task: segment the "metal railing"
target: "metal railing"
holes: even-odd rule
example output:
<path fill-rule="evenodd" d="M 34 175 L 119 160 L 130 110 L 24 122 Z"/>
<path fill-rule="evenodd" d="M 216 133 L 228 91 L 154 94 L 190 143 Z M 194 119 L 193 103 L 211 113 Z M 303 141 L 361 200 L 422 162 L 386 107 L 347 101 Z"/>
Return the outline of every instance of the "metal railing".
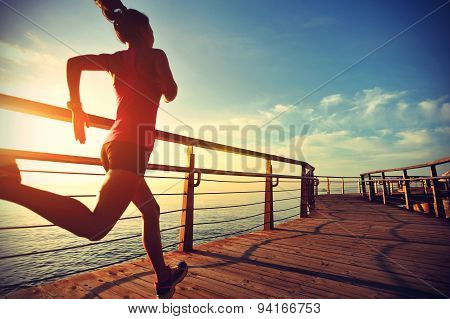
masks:
<path fill-rule="evenodd" d="M 160 131 L 156 131 L 156 139 L 167 142 L 181 144 L 187 146 L 187 166 L 178 166 L 155 164 L 148 164 L 148 170 L 184 173 L 185 177 L 180 177 L 156 175 L 145 175 L 152 178 L 166 178 L 183 180 L 184 184 L 183 193 L 163 193 L 154 195 L 166 196 L 177 195 L 183 196 L 182 208 L 163 212 L 161 214 L 180 213 L 180 224 L 160 231 L 164 232 L 179 229 L 179 241 L 163 248 L 178 246 L 178 251 L 192 251 L 194 239 L 193 237 L 194 226 L 229 223 L 261 216 L 262 222 L 253 227 L 224 234 L 203 237 L 195 240 L 203 240 L 229 236 L 249 231 L 261 227 L 265 230 L 274 229 L 274 222 L 291 218 L 296 216 L 306 217 L 315 204 L 314 187 L 318 185 L 318 180 L 314 175 L 314 167 L 305 162 L 297 160 L 220 144 Z M 196 167 L 194 147 L 265 159 L 266 163 L 266 173 L 220 170 Z M 0 93 L 0 108 L 8 110 L 67 122 L 71 122 L 71 111 L 58 107 L 6 95 Z M 101 165 L 100 160 L 96 158 L 9 149 L 0 149 L 0 156 L 5 155 L 25 160 L 53 162 L 87 165 Z M 264 203 L 264 210 L 253 215 L 217 221 L 194 223 L 194 211 L 215 210 L 230 208 L 248 207 Z M 195 207 L 194 202 L 196 196 L 207 195 L 236 194 L 245 194 L 247 193 L 264 193 L 264 201 L 209 207 Z M 195 188 L 199 186 L 202 181 L 217 183 L 264 183 L 264 188 L 247 191 L 210 192 L 195 192 Z M 0 256 L 0 260 L 9 259 L 75 249 L 127 240 L 139 237 L 140 233 L 124 237 L 72 246 Z M 272 173 L 272 164 L 276 161 L 301 166 L 301 172 L 299 176 L 294 175 L 276 174 Z M 102 129 L 109 129 L 113 123 L 112 120 L 89 114 L 90 120 L 90 126 Z M 27 173 L 89 175 L 100 176 L 105 174 L 46 170 L 21 170 Z M 0 227 L 0 231 L 12 231 L 22 229 L 56 227 L 50 223 L 41 225 Z M 274 210 L 274 202 L 289 201 L 298 199 L 298 204 L 283 210 Z M 233 180 L 217 178 L 204 178 L 205 175 L 251 177 L 259 180 Z M 274 192 L 300 191 L 300 195 L 274 200 Z M 297 183 L 299 187 L 287 189 L 275 190 L 281 180 Z M 291 210 L 298 209 L 296 213 L 287 217 L 275 219 L 274 213 Z M 38 280 L 43 281 L 74 274 L 75 272 Z M 140 216 L 122 217 L 119 221 L 141 218 Z M 92 197 L 96 195 L 84 194 L 71 197 Z M 110 265 L 100 265 L 94 269 Z M 29 284 L 34 282 L 30 281 L 23 284 Z M 142 256 L 138 255 L 133 258 Z"/>
<path fill-rule="evenodd" d="M 328 195 L 333 194 L 339 194 L 360 193 L 360 184 L 359 177 L 347 176 L 321 176 L 317 175 L 318 182 L 315 186 L 315 195 L 318 196 L 320 192 L 324 193 Z M 319 188 L 320 185 L 323 185 L 323 187 Z M 333 184 L 337 186 L 333 188 Z"/>
<path fill-rule="evenodd" d="M 450 163 L 450 157 L 446 157 L 435 161 L 409 166 L 368 172 L 360 174 L 361 194 L 371 201 L 379 201 L 385 204 L 392 204 L 403 207 L 408 210 L 427 213 L 432 213 L 437 217 L 450 219 L 449 204 L 449 196 L 450 176 L 446 175 L 442 176 L 438 176 L 437 171 L 437 166 Z M 429 176 L 410 176 L 407 170 L 420 169 L 425 169 L 429 170 Z M 385 174 L 392 172 L 402 172 L 401 176 L 388 176 Z"/>

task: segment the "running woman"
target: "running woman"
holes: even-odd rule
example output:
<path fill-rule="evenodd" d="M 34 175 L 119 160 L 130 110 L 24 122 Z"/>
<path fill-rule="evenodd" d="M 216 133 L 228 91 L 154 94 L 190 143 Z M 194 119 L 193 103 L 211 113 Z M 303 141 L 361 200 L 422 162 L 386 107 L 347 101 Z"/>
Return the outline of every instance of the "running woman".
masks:
<path fill-rule="evenodd" d="M 70 99 L 67 105 L 72 112 L 74 134 L 77 141 L 84 144 L 86 139 L 85 128 L 89 126 L 89 117 L 84 111 L 80 98 L 79 85 L 82 71 L 106 71 L 112 75 L 118 103 L 117 117 L 101 149 L 101 162 L 107 174 L 99 192 L 98 201 L 93 211 L 75 199 L 30 187 L 22 184 L 20 173 L 14 158 L 0 158 L 0 199 L 10 201 L 28 208 L 54 224 L 78 236 L 94 241 L 103 239 L 114 226 L 132 201 L 142 213 L 143 227 L 143 243 L 156 274 L 155 286 L 157 298 L 171 298 L 175 291 L 175 286 L 186 276 L 188 267 L 185 262 L 180 262 L 175 268 L 170 268 L 164 261 L 159 224 L 160 208 L 143 177 L 154 145 L 155 126 L 159 104 L 162 96 L 167 104 L 176 98 L 178 89 L 173 77 L 166 54 L 162 50 L 153 48 L 154 42 L 154 35 L 147 16 L 136 10 L 126 8 L 120 0 L 96 0 L 96 4 L 101 8 L 104 16 L 113 23 L 116 35 L 120 41 L 127 45 L 127 49 L 113 54 L 86 55 L 70 58 L 67 63 L 67 77 Z"/>

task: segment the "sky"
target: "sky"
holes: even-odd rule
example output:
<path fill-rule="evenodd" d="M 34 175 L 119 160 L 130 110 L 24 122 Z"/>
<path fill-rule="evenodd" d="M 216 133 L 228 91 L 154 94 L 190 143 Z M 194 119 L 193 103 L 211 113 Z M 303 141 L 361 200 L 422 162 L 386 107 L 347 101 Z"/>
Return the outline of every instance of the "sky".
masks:
<path fill-rule="evenodd" d="M 155 47 L 165 50 L 180 91 L 177 100 L 169 104 L 161 104 L 157 125 L 159 129 L 237 146 L 305 160 L 312 164 L 320 175 L 357 175 L 368 170 L 402 166 L 429 161 L 449 155 L 450 115 L 450 42 L 450 3 L 430 15 L 426 15 L 447 2 L 443 0 L 415 1 L 254 1 L 203 1 L 124 0 L 126 6 L 140 10 L 148 15 L 155 33 Z M 116 38 L 111 24 L 106 21 L 92 1 L 50 0 L 31 1 L 17 0 L 0 0 L 0 92 L 64 107 L 68 97 L 65 70 L 66 59 L 79 54 L 112 53 L 126 48 Z M 0 110 L 0 147 L 40 150 L 81 155 L 97 156 L 105 133 L 89 128 L 86 145 L 77 145 L 67 124 L 33 118 Z M 88 113 L 114 118 L 116 110 L 115 98 L 110 77 L 107 73 L 92 72 L 83 74 L 81 89 L 82 101 Z M 158 158 L 160 163 L 175 163 L 173 152 L 160 152 Z"/>

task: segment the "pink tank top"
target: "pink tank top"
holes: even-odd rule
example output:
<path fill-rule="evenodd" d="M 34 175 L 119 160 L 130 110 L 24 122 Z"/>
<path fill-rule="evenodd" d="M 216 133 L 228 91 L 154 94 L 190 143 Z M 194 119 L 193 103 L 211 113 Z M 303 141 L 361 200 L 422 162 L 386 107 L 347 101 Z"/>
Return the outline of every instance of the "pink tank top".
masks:
<path fill-rule="evenodd" d="M 120 51 L 107 56 L 109 61 L 108 70 L 112 74 L 116 93 L 118 106 L 116 119 L 104 143 L 115 141 L 121 141 L 139 145 L 149 149 L 153 148 L 155 136 L 155 126 L 159 102 L 162 94 L 156 66 L 157 61 L 153 58 L 152 49 L 129 49 L 124 51 Z"/>

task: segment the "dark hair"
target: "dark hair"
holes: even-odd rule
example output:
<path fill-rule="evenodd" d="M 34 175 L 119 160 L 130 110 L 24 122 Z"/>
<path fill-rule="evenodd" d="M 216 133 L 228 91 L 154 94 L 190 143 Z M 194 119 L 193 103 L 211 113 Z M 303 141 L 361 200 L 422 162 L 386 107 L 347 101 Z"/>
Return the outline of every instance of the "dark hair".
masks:
<path fill-rule="evenodd" d="M 149 32 L 153 34 L 148 17 L 144 14 L 134 9 L 127 9 L 120 0 L 95 0 L 97 6 L 101 8 L 103 14 L 108 20 L 114 24 L 114 28 L 118 37 L 122 42 L 137 43 L 145 40 L 145 32 Z"/>

